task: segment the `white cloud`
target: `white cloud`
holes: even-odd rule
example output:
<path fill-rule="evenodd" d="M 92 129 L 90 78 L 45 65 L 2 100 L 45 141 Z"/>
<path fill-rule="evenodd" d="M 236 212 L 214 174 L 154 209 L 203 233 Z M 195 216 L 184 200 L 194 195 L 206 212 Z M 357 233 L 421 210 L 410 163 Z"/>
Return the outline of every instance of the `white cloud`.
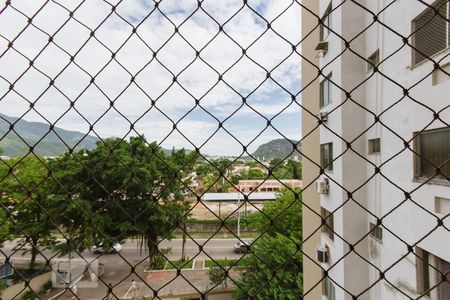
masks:
<path fill-rule="evenodd" d="M 18 0 L 13 2 L 13 6 L 31 18 L 40 8 L 32 23 L 55 38 L 48 44 L 48 36 L 30 25 L 14 43 L 14 48 L 27 58 L 6 46 L 27 24 L 28 19 L 9 7 L 0 16 L 0 34 L 8 40 L 0 38 L 0 84 L 0 112 L 18 117 L 30 107 L 17 93 L 34 102 L 40 96 L 34 108 L 53 123 L 69 108 L 69 99 L 75 101 L 75 107 L 91 124 L 108 111 L 94 127 L 101 136 L 119 136 L 129 131 L 129 123 L 110 107 L 110 100 L 115 101 L 113 106 L 133 122 L 151 108 L 150 112 L 136 123 L 136 129 L 156 140 L 163 140 L 172 130 L 172 123 L 152 106 L 151 99 L 156 100 L 156 106 L 176 123 L 195 106 L 195 101 L 189 94 L 200 100 L 201 105 L 221 120 L 227 117 L 243 103 L 241 97 L 253 93 L 249 101 L 254 108 L 269 117 L 283 110 L 290 102 L 290 95 L 266 77 L 266 70 L 271 70 L 271 77 L 294 95 L 300 90 L 300 57 L 292 51 L 290 43 L 297 44 L 300 40 L 300 6 L 295 2 L 287 0 L 248 0 L 248 5 L 262 15 L 263 19 L 239 0 L 205 0 L 199 9 L 195 0 L 161 0 L 158 10 L 141 0 L 121 1 L 114 12 L 104 21 L 111 12 L 111 5 L 99 0 L 84 1 L 60 0 L 50 2 Z M 217 128 L 218 122 L 197 108 L 180 122 L 181 129 L 190 140 L 201 143 Z M 244 134 L 241 138 L 249 140 L 259 132 L 243 123 L 256 116 L 245 105 L 234 117 L 233 129 Z M 241 146 L 222 132 L 204 147 L 212 153 L 239 152 Z M 70 130 L 87 131 L 89 126 L 73 109 L 56 124 Z M 28 59 L 35 59 L 34 66 L 51 78 L 57 77 L 54 87 L 48 88 L 49 79 L 32 68 L 14 84 L 15 91 L 8 92 L 9 82 L 14 83 L 29 65 Z M 279 130 L 293 138 L 300 137 L 300 127 L 296 124 L 289 125 L 284 121 Z M 174 133 L 163 143 L 192 148 L 181 135 Z M 282 113 L 286 115 L 300 114 L 298 106 L 292 105 Z M 28 113 L 24 119 L 41 121 L 36 113 Z M 265 19 L 272 23 L 272 27 L 282 38 L 270 30 L 260 37 L 268 28 Z M 247 53 L 259 66 L 242 54 L 242 48 L 249 48 Z M 95 36 L 100 42 L 92 38 L 88 41 L 91 30 L 96 29 Z M 81 23 L 69 18 L 69 10 L 75 10 L 74 17 Z M 224 25 L 224 32 L 217 33 L 219 26 L 214 20 Z M 90 84 L 90 76 L 96 76 L 95 83 L 98 87 Z M 138 27 L 136 36 L 128 23 Z M 174 23 L 181 28 L 174 36 Z M 218 72 L 223 74 L 223 81 L 218 82 Z M 280 136 L 273 132 L 264 139 Z M 203 61 L 196 57 L 196 51 L 200 51 Z M 172 83 L 174 75 L 178 76 L 177 83 Z M 70 55 L 75 55 L 74 63 L 70 62 Z M 135 83 L 130 83 L 131 76 L 135 76 Z M 117 53 L 111 62 L 111 52 Z M 153 51 L 157 51 L 157 57 L 153 58 Z M 113 6 L 119 1 L 109 1 Z"/>

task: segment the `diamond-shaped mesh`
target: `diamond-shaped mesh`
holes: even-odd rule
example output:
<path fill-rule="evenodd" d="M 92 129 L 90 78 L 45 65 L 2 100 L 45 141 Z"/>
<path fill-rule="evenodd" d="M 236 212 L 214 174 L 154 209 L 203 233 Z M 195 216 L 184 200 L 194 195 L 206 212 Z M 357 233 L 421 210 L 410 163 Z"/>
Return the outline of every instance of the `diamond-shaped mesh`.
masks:
<path fill-rule="evenodd" d="M 70 1 L 8 1 L 0 9 L 0 148 L 3 152 L 0 161 L 0 260 L 2 264 L 0 290 L 7 299 L 67 299 L 213 299 L 219 297 L 242 299 L 297 299 L 314 297 L 319 286 L 327 299 L 446 299 L 450 294 L 449 255 L 450 103 L 443 95 L 449 91 L 450 1 L 319 1 L 310 7 L 307 1 L 120 0 Z M 315 230 L 303 233 L 302 215 L 311 214 L 318 220 Z M 318 111 L 303 104 L 303 93 L 316 90 Z M 314 190 L 322 208 L 311 207 L 303 200 L 305 192 Z M 301 112 L 316 122 L 310 131 L 301 133 Z M 254 152 L 258 146 L 273 139 L 281 143 L 268 152 Z M 301 79 L 302 67 L 312 66 L 316 73 L 312 81 Z M 303 247 L 320 234 L 321 242 L 313 253 Z M 301 34 L 305 16 L 315 19 L 310 32 Z M 301 51 L 311 39 L 318 43 L 314 54 Z M 303 286 L 304 278 L 320 271 L 319 281 Z M 314 181 L 302 181 L 302 162 L 316 168 L 303 170 Z M 401 77 L 405 69 L 418 73 L 407 80 Z M 309 143 L 316 143 L 315 152 L 301 150 Z M 424 192 L 432 195 L 434 203 L 423 202 Z M 315 270 L 303 268 L 305 260 L 314 264 Z M 400 23 L 402 9 L 411 19 Z M 410 118 L 421 115 L 412 129 Z M 368 37 L 377 37 L 378 51 Z M 319 132 L 319 144 L 309 138 Z"/>

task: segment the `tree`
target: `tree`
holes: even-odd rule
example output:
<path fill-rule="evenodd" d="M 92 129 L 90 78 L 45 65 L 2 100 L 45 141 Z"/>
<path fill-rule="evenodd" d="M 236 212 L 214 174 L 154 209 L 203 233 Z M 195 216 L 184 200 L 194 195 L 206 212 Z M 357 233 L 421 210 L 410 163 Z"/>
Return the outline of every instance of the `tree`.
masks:
<path fill-rule="evenodd" d="M 280 234 L 273 235 L 275 236 L 266 235 L 259 239 L 252 247 L 251 254 L 244 259 L 243 265 L 246 265 L 246 269 L 240 278 L 237 283 L 238 287 L 233 297 L 238 300 L 243 299 L 298 299 L 302 292 L 302 257 L 298 247 L 298 243 L 285 236 Z"/>
<path fill-rule="evenodd" d="M 298 189 L 293 192 L 285 189 L 277 197 L 276 201 L 266 203 L 263 208 L 262 212 L 258 212 L 251 215 L 249 221 L 260 233 L 265 232 L 265 234 L 274 235 L 278 233 L 300 240 L 302 232 L 302 215 L 301 196 Z"/>
<path fill-rule="evenodd" d="M 6 207 L 0 207 L 0 247 L 2 247 L 3 243 L 4 242 L 9 239 L 10 234 L 10 230 L 11 230 L 9 218 L 6 213 L 7 209 Z"/>
<path fill-rule="evenodd" d="M 256 168 L 253 168 L 249 170 L 247 175 L 248 179 L 252 180 L 255 179 L 265 179 L 266 177 L 262 171 L 260 169 Z"/>
<path fill-rule="evenodd" d="M 302 293 L 302 256 L 300 250 L 300 245 L 302 238 L 302 225 L 301 199 L 299 191 L 291 191 L 285 190 L 279 196 L 276 201 L 266 204 L 261 212 L 256 213 L 252 216 L 250 221 L 262 235 L 251 247 L 250 253 L 244 258 L 242 265 L 247 266 L 237 283 L 238 288 L 234 296 L 237 300 L 250 298 L 265 299 L 297 299 Z"/>
<path fill-rule="evenodd" d="M 210 282 L 211 285 L 215 286 L 221 284 L 222 288 L 226 289 L 228 285 L 228 278 L 225 271 L 223 267 L 215 266 L 214 266 L 209 269 L 208 273 Z"/>
<path fill-rule="evenodd" d="M 141 237 L 141 250 L 144 241 L 149 249 L 149 264 L 153 265 L 158 254 L 158 238 L 169 236 L 175 227 L 180 227 L 186 217 L 187 207 L 183 199 L 185 191 L 182 181 L 186 174 L 191 172 L 195 154 L 186 155 L 184 150 L 174 151 L 171 156 L 166 156 L 160 147 L 153 143 L 148 145 L 144 137 L 132 137 L 129 142 L 118 139 L 109 139 L 97 144 L 96 148 L 92 150 L 82 151 L 73 155 L 68 154 L 62 158 L 56 175 L 65 186 L 71 188 L 68 192 L 68 208 L 61 220 L 71 237 L 71 242 L 61 245 L 66 252 L 75 248 L 81 251 L 101 241 L 105 250 L 110 249 L 113 244 L 128 237 Z"/>
<path fill-rule="evenodd" d="M 5 172 L 5 168 L 6 164 L 2 161 L 0 161 L 0 248 L 5 240 L 6 241 L 9 237 L 10 231 L 10 221 L 8 215 L 9 210 L 7 206 L 5 206 L 5 204 L 1 199 L 3 199 L 3 193 L 1 188 L 3 180 L 4 180 L 5 176 L 7 176 L 7 172 Z M 3 152 L 3 150 L 1 147 L 0 150 L 0 156 Z M 0 284 L 0 291 L 1 289 L 1 282 Z"/>
<path fill-rule="evenodd" d="M 285 163 L 281 159 L 277 158 L 275 158 L 271 160 L 269 167 L 272 171 L 273 172 L 273 176 L 278 179 L 301 179 L 301 173 L 302 171 L 301 166 L 301 162 L 298 162 L 294 160 L 290 159 Z"/>
<path fill-rule="evenodd" d="M 36 258 L 40 250 L 52 247 L 55 243 L 55 238 L 52 234 L 52 230 L 56 229 L 57 225 L 54 221 L 52 212 L 56 211 L 60 208 L 61 204 L 56 197 L 52 193 L 54 182 L 48 174 L 49 169 L 45 158 L 34 156 L 28 156 L 26 157 L 9 160 L 8 164 L 11 168 L 4 164 L 0 168 L 0 178 L 3 178 L 0 184 L 1 195 L 0 201 L 3 208 L 7 208 L 10 212 L 10 217 L 12 220 L 9 227 L 11 232 L 14 236 L 21 237 L 22 241 L 17 244 L 20 245 L 29 243 L 32 250 L 24 250 L 31 252 L 30 269 L 34 266 Z"/>

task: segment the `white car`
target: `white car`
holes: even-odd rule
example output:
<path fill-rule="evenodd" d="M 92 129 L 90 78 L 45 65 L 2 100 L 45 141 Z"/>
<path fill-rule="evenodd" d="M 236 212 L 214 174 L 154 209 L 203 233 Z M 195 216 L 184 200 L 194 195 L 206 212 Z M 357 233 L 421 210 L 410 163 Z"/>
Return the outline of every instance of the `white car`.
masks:
<path fill-rule="evenodd" d="M 239 253 L 243 254 L 248 252 L 250 249 L 250 244 L 248 242 L 244 241 L 238 241 L 234 246 L 234 251 L 235 253 Z"/>
<path fill-rule="evenodd" d="M 110 250 L 111 251 L 105 251 L 103 247 L 102 248 L 103 243 L 99 243 L 99 244 L 93 247 L 95 253 L 106 254 L 113 254 L 117 253 L 121 251 L 123 247 L 122 246 L 120 243 L 117 243 L 113 244 Z"/>

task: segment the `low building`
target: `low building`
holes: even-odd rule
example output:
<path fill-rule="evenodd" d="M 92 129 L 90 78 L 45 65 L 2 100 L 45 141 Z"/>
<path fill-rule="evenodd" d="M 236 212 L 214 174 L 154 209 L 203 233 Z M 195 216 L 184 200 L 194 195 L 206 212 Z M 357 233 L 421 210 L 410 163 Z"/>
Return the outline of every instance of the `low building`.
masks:
<path fill-rule="evenodd" d="M 238 186 L 240 191 L 244 193 L 257 192 L 277 192 L 287 187 L 291 188 L 302 187 L 302 181 L 297 179 L 291 179 L 287 180 L 240 180 Z"/>

